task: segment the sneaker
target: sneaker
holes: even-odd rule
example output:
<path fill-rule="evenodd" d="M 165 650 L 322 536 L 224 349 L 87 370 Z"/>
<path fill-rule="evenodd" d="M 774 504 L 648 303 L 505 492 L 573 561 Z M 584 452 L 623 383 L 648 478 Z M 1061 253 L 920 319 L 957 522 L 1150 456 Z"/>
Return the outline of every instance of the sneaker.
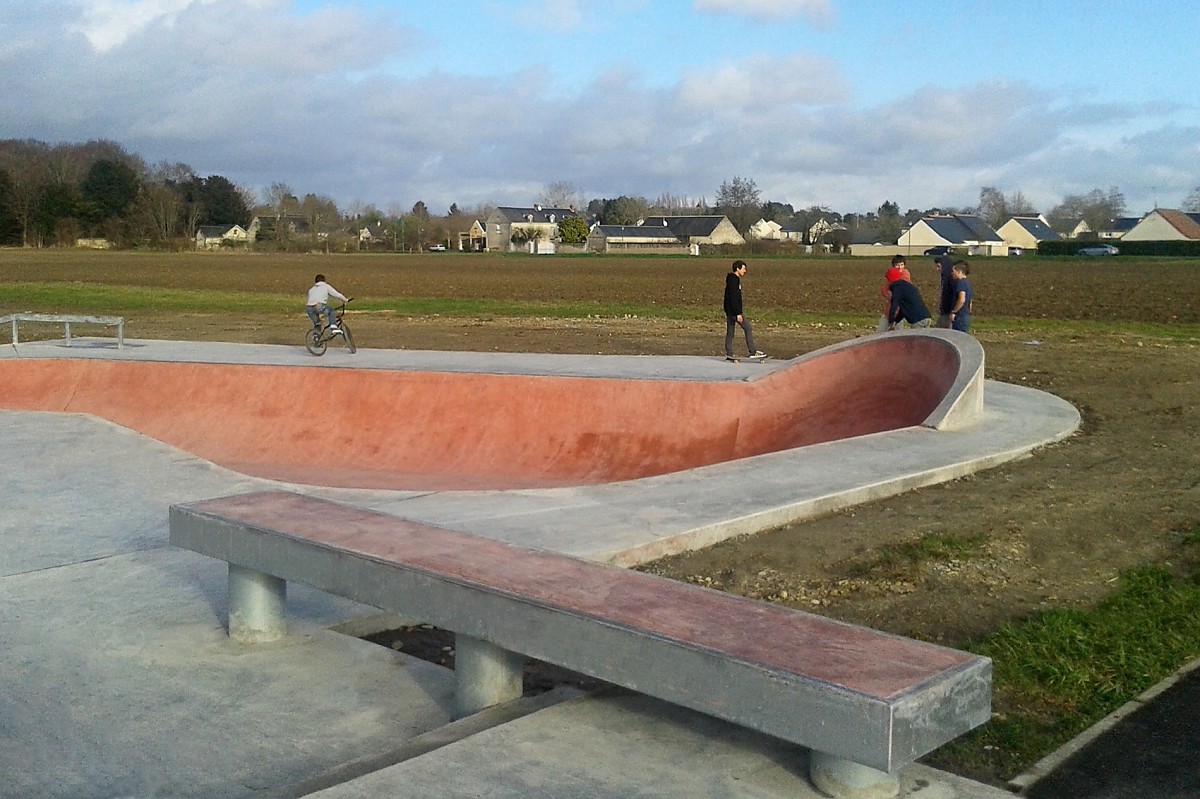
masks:
<path fill-rule="evenodd" d="M 335 324 L 334 325 L 330 325 L 328 329 L 329 332 L 334 333 L 340 332 L 340 328 Z"/>
<path fill-rule="evenodd" d="M 754 353 L 748 356 L 748 357 L 757 359 L 761 359 L 767 357 L 765 353 L 761 351 L 755 351 Z"/>

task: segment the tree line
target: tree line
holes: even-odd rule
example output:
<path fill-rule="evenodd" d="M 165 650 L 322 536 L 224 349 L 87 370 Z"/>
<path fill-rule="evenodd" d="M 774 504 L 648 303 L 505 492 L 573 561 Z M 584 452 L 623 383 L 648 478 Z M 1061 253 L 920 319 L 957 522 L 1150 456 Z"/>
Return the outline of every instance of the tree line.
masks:
<path fill-rule="evenodd" d="M 105 140 L 51 145 L 37 140 L 0 140 L 0 246 L 68 246 L 83 238 L 104 238 L 116 246 L 189 246 L 201 226 L 238 224 L 246 228 L 254 216 L 302 221 L 303 225 L 275 225 L 267 230 L 264 246 L 310 248 L 319 240 L 325 249 L 361 249 L 365 237 L 375 245 L 397 250 L 418 250 L 439 243 L 453 248 L 475 220 L 485 221 L 495 206 L 486 203 L 464 209 L 453 203 L 445 215 L 433 214 L 422 200 L 407 211 L 360 205 L 343 210 L 328 196 L 310 193 L 300 197 L 286 183 L 273 183 L 260 197 L 220 175 L 199 176 L 187 164 L 164 162 L 151 165 L 114 142 Z M 836 227 L 826 244 L 848 243 L 856 231 L 870 231 L 881 241 L 893 241 L 921 217 L 943 213 L 976 213 L 995 229 L 1014 215 L 1036 215 L 1038 210 L 1020 191 L 1007 194 L 995 187 L 981 187 L 978 207 L 900 210 L 899 204 L 887 199 L 872 211 L 841 213 L 820 204 L 798 209 L 789 204 L 762 199 L 754 179 L 735 177 L 720 184 L 711 206 L 706 199 L 664 194 L 653 200 L 638 195 L 586 200 L 570 182 L 549 183 L 535 201 L 545 207 L 578 209 L 590 223 L 634 225 L 651 216 L 724 214 L 743 235 L 760 219 L 809 230 L 821 219 Z M 1124 196 L 1116 187 L 1068 197 L 1044 213 L 1053 228 L 1066 233 L 1082 220 L 1094 231 L 1126 213 Z M 1182 201 L 1183 210 L 1200 211 L 1200 186 Z M 563 235 L 580 242 L 587 236 L 587 226 L 568 226 Z M 370 238 L 358 235 L 367 228 Z"/>

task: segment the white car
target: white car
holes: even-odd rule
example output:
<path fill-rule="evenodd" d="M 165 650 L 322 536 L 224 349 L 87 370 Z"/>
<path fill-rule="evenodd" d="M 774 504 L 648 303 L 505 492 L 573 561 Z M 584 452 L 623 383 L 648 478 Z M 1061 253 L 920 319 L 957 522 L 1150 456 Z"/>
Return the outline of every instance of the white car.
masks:
<path fill-rule="evenodd" d="M 447 249 L 445 245 L 437 244 L 431 246 L 428 248 L 430 252 L 443 252 Z"/>

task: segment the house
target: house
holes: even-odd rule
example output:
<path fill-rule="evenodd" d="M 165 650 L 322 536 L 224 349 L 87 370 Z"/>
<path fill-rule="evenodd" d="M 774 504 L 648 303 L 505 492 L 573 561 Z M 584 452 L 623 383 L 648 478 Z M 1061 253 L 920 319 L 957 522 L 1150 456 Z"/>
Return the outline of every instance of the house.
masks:
<path fill-rule="evenodd" d="M 1093 231 L 1086 220 L 1080 220 L 1072 230 L 1068 237 L 1073 239 L 1083 237 L 1091 238 L 1088 234 L 1094 234 L 1097 239 L 1120 239 L 1141 220 L 1137 217 L 1124 217 L 1110 220 L 1105 227 L 1097 231 Z"/>
<path fill-rule="evenodd" d="M 311 231 L 311 226 L 307 218 L 299 215 L 283 215 L 281 216 L 255 216 L 246 230 L 248 242 L 255 242 L 265 239 L 284 239 L 299 236 L 308 235 Z"/>
<path fill-rule="evenodd" d="M 669 228 L 661 225 L 649 226 L 594 225 L 591 230 L 587 239 L 587 251 L 601 253 L 619 252 L 627 254 L 637 252 L 660 254 L 688 254 L 691 250 L 690 246 L 673 233 Z"/>
<path fill-rule="evenodd" d="M 247 230 L 236 224 L 228 224 L 224 225 L 206 225 L 198 227 L 195 238 L 197 250 L 213 250 L 221 247 L 244 246 L 249 242 L 249 235 Z"/>
<path fill-rule="evenodd" d="M 666 227 L 686 245 L 743 245 L 746 241 L 725 215 L 703 215 L 701 216 L 659 216 L 646 218 L 640 225 L 648 227 Z"/>
<path fill-rule="evenodd" d="M 1123 235 L 1122 241 L 1200 241 L 1200 213 L 1191 213 L 1170 209 L 1156 209 L 1144 217 Z"/>
<path fill-rule="evenodd" d="M 483 224 L 478 220 L 474 220 L 468 230 L 464 232 L 459 232 L 458 237 L 458 247 L 459 251 L 480 252 L 486 250 L 486 231 Z"/>
<path fill-rule="evenodd" d="M 358 249 L 363 250 L 378 249 L 383 248 L 394 241 L 394 236 L 389 228 L 381 222 L 374 222 L 361 228 L 357 231 Z"/>
<path fill-rule="evenodd" d="M 922 217 L 900 236 L 897 245 L 921 251 L 932 246 L 949 246 L 966 249 L 970 255 L 1007 255 L 1007 247 L 1003 239 L 977 215 L 967 214 L 948 214 Z"/>
<path fill-rule="evenodd" d="M 838 222 L 831 221 L 830 217 L 820 216 L 811 224 L 803 217 L 797 216 L 783 225 L 781 229 L 781 239 L 788 241 L 793 241 L 805 244 L 822 245 L 827 249 L 833 232 L 846 230 L 845 226 Z"/>
<path fill-rule="evenodd" d="M 754 240 L 779 240 L 783 238 L 782 233 L 782 226 L 778 223 L 772 220 L 760 219 L 749 227 L 747 234 L 747 238 Z"/>
<path fill-rule="evenodd" d="M 545 208 L 536 204 L 531 207 L 498 207 L 487 219 L 485 234 L 487 250 L 509 252 L 523 250 L 533 253 L 552 253 L 561 239 L 558 223 L 569 216 L 582 216 L 572 208 Z"/>
<path fill-rule="evenodd" d="M 1058 241 L 1062 238 L 1052 229 L 1043 215 L 1035 216 L 1014 216 L 998 228 L 996 232 L 1003 240 L 1010 251 L 1017 250 L 1036 249 L 1040 241 Z"/>

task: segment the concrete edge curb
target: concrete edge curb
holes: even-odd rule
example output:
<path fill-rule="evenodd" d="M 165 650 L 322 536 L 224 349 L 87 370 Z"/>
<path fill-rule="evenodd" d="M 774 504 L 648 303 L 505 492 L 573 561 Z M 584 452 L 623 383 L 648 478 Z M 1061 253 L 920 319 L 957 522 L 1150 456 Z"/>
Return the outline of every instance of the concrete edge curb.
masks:
<path fill-rule="evenodd" d="M 1028 790 L 1039 781 L 1050 774 L 1071 757 L 1135 712 L 1150 702 L 1191 672 L 1200 668 L 1200 657 L 1184 665 L 1167 677 L 1097 722 L 1080 734 L 1037 762 L 1027 770 L 1009 780 L 1006 785 L 1014 792 L 1020 794 Z"/>

